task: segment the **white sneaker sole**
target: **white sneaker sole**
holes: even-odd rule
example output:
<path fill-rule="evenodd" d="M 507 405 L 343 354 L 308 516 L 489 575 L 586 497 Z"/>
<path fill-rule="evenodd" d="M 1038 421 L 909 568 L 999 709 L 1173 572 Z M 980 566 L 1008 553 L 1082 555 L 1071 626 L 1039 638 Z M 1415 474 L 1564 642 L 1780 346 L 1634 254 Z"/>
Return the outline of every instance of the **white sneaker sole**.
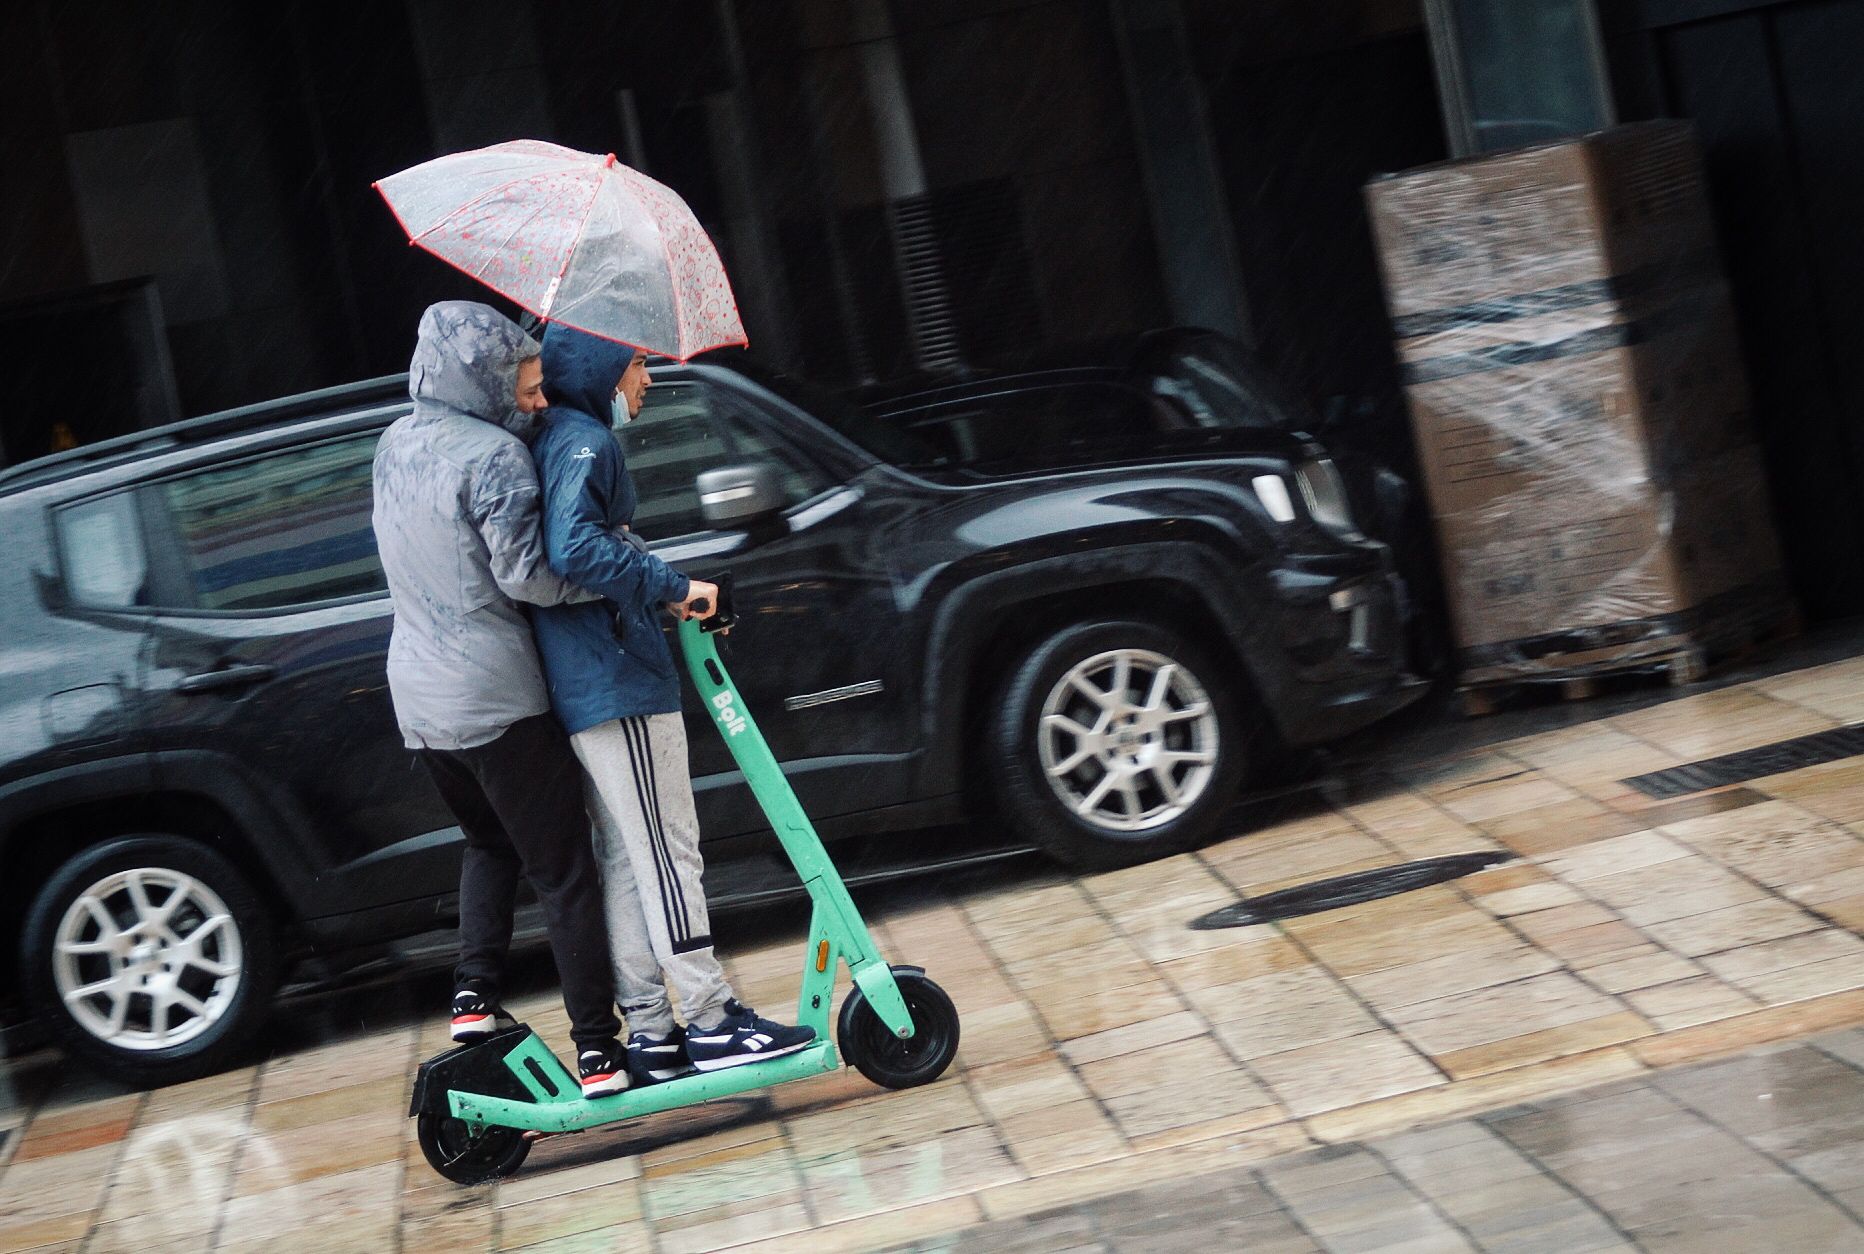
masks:
<path fill-rule="evenodd" d="M 624 1071 L 605 1080 L 592 1084 L 588 1083 L 582 1084 L 582 1094 L 584 1098 L 596 1098 L 626 1091 L 630 1085 L 629 1078 Z"/>
<path fill-rule="evenodd" d="M 816 1043 L 813 1039 L 786 1047 L 751 1053 L 735 1054 L 707 1060 L 693 1059 L 692 1066 L 700 1072 L 712 1072 L 765 1061 L 799 1052 Z"/>
<path fill-rule="evenodd" d="M 516 1025 L 515 1020 L 500 1023 L 495 1015 L 455 1018 L 450 1029 L 451 1039 L 457 1042 L 470 1042 L 488 1038 L 497 1032 Z"/>

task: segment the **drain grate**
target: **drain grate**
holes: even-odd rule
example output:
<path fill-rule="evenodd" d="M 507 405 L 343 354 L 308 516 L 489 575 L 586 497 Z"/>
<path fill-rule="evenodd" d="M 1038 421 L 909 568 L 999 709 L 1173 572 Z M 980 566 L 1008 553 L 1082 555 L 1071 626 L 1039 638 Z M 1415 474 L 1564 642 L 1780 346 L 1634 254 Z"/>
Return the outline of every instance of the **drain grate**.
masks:
<path fill-rule="evenodd" d="M 1626 779 L 1622 782 L 1651 798 L 1668 799 L 1864 754 L 1864 725 L 1855 725 L 1810 734 Z"/>
<path fill-rule="evenodd" d="M 1243 900 L 1194 919 L 1189 926 L 1199 931 L 1251 925 L 1326 911 L 1412 891 L 1476 872 L 1515 856 L 1506 852 L 1493 851 L 1445 856 L 1339 876 Z"/>

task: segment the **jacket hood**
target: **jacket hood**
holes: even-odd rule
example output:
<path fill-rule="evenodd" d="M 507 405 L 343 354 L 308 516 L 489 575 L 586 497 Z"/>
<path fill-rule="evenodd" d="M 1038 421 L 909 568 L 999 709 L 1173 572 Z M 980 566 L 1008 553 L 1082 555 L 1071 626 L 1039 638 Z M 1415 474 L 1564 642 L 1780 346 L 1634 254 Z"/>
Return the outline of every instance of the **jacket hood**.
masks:
<path fill-rule="evenodd" d="M 511 320 L 488 305 L 467 301 L 446 301 L 429 306 L 420 320 L 415 351 L 410 364 L 410 394 L 416 402 L 442 406 L 500 426 L 526 440 L 536 429 L 537 419 L 516 409 L 516 386 L 519 364 L 541 353 L 541 345 Z"/>
<path fill-rule="evenodd" d="M 550 323 L 545 330 L 542 347 L 545 395 L 556 405 L 580 411 L 608 425 L 616 385 L 638 350 L 634 347 L 585 333 L 561 324 Z"/>

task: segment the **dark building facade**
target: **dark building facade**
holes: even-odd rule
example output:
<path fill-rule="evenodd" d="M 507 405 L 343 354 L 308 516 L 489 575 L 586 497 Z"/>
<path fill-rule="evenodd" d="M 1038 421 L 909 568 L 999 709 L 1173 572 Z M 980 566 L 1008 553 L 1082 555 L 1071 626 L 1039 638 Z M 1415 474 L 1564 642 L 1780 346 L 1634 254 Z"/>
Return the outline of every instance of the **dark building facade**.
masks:
<path fill-rule="evenodd" d="M 0 82 L 0 321 L 49 360 L 50 387 L 0 418 L 0 459 L 13 461 L 139 425 L 403 368 L 420 308 L 476 289 L 402 239 L 369 183 L 434 154 L 524 136 L 622 156 L 683 193 L 721 244 L 756 352 L 828 383 L 884 379 L 1187 321 L 1243 337 L 1310 400 L 1358 422 L 1366 442 L 1404 464 L 1409 442 L 1360 189 L 1370 176 L 1445 158 L 1451 152 L 1426 9 L 1455 10 L 1460 0 L 696 0 L 673 5 L 569 0 L 401 0 L 362 6 L 30 1 L 5 7 L 0 36 L 15 55 Z M 1864 245 L 1846 215 L 1864 189 L 1863 0 L 1611 0 L 1598 9 L 1609 76 L 1604 105 L 1619 117 L 1692 116 L 1700 125 L 1753 376 L 1795 576 L 1810 607 L 1827 615 L 1864 609 L 1858 476 L 1864 465 L 1864 392 L 1843 351 L 1864 324 Z"/>
<path fill-rule="evenodd" d="M 1801 3 L 1711 3 L 1704 0 L 1645 0 L 1636 4 L 1603 6 L 1616 96 L 1624 119 L 1665 116 L 1692 118 L 1702 141 L 1710 189 L 1755 396 L 1755 421 L 1775 490 L 1775 508 L 1798 592 L 1809 610 L 1822 617 L 1864 610 L 1864 375 L 1854 356 L 1864 339 L 1864 129 L 1864 4 L 1856 0 L 1807 0 Z"/>

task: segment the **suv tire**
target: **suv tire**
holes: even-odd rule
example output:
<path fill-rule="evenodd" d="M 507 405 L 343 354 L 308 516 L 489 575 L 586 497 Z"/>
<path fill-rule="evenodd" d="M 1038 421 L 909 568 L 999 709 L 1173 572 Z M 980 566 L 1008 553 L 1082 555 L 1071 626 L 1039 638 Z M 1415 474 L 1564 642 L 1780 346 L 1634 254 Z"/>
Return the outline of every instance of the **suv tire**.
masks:
<path fill-rule="evenodd" d="M 277 957 L 271 922 L 247 879 L 223 857 L 199 843 L 175 836 L 150 834 L 114 839 L 84 850 L 60 868 L 36 894 L 27 917 L 22 955 L 24 987 L 41 1021 L 64 1049 L 110 1075 L 141 1088 L 173 1083 L 222 1070 L 263 1019 L 278 979 Z"/>
<path fill-rule="evenodd" d="M 1056 858 L 1080 869 L 1106 869 L 1134 864 L 1190 849 L 1207 838 L 1235 796 L 1247 769 L 1244 724 L 1236 695 L 1205 652 L 1177 632 L 1156 623 L 1128 621 L 1076 625 L 1061 631 L 1034 648 L 1012 672 L 990 724 L 992 775 L 999 802 L 1012 826 Z"/>

